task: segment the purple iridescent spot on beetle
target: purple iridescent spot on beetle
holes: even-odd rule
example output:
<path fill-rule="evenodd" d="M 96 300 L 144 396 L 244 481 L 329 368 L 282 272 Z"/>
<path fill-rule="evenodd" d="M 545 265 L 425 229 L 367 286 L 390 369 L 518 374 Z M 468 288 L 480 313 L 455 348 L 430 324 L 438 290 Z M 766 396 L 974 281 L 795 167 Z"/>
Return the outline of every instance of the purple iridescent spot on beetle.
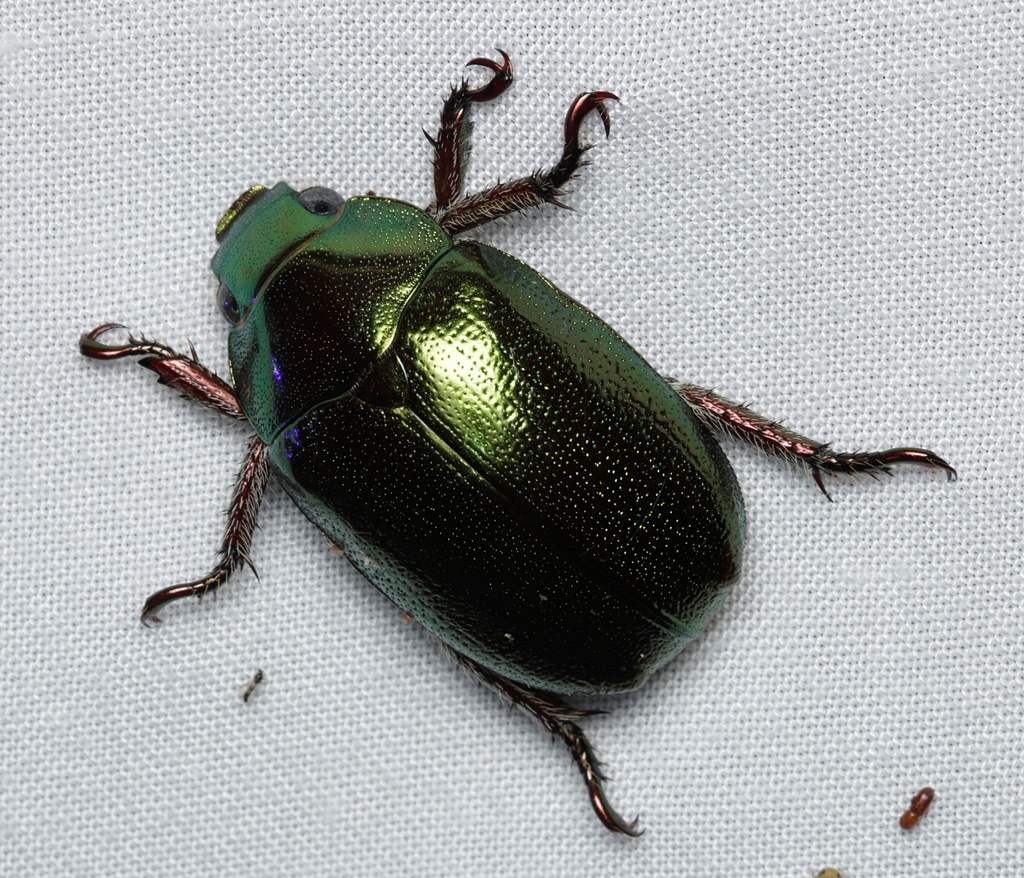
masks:
<path fill-rule="evenodd" d="M 296 451 L 300 449 L 302 444 L 299 426 L 289 430 L 284 433 L 284 438 L 286 449 L 286 454 L 289 459 L 292 459 Z"/>

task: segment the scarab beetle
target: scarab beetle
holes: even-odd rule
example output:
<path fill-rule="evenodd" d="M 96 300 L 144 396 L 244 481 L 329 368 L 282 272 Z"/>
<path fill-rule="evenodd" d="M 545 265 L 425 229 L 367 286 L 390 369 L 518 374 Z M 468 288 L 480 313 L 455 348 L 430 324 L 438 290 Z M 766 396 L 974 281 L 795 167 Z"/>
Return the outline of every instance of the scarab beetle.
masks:
<path fill-rule="evenodd" d="M 608 134 L 610 92 L 581 93 L 567 112 L 562 156 L 552 168 L 466 197 L 462 191 L 470 105 L 498 97 L 512 83 L 512 64 L 503 51 L 501 63 L 481 57 L 468 62 L 493 74 L 483 87 L 456 86 L 444 104 L 433 148 L 435 200 L 425 210 L 385 197 L 342 197 L 329 189 L 251 188 L 232 205 L 217 226 L 218 250 L 212 262 L 230 332 L 230 385 L 191 357 L 138 337 L 113 346 L 98 339 L 117 324 L 104 324 L 81 338 L 81 353 L 101 360 L 137 355 L 166 384 L 224 415 L 249 422 L 254 431 L 230 506 L 219 563 L 206 577 L 158 591 L 143 605 L 144 622 L 169 601 L 214 590 L 245 562 L 264 487 L 271 470 L 302 511 L 374 586 L 436 636 L 468 671 L 529 713 L 565 742 L 584 777 L 593 807 L 609 830 L 637 834 L 606 802 L 599 764 L 564 695 L 631 691 L 678 652 L 704 627 L 739 574 L 745 524 L 741 490 L 711 430 L 725 431 L 807 467 L 823 490 L 822 474 L 887 473 L 893 464 L 915 463 L 956 473 L 942 458 L 925 449 L 901 448 L 875 453 L 839 454 L 699 387 L 660 376 L 611 328 L 520 261 L 461 235 L 489 221 L 529 207 L 556 203 L 584 162 L 580 123 L 595 112 Z"/>

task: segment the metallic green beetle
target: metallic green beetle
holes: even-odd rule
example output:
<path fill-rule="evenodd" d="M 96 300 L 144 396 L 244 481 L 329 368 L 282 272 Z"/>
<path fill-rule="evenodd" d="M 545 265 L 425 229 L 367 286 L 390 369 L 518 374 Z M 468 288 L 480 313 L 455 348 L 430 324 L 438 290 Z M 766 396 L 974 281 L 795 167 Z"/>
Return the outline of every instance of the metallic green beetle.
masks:
<path fill-rule="evenodd" d="M 469 105 L 498 97 L 512 81 L 512 65 L 503 51 L 502 62 L 473 59 L 495 75 L 482 88 L 455 87 L 445 104 L 435 146 L 435 202 L 425 210 L 383 197 L 342 198 L 329 189 L 252 188 L 239 198 L 219 223 L 213 269 L 221 282 L 222 308 L 230 324 L 231 385 L 167 346 L 132 338 L 122 346 L 97 341 L 114 323 L 83 336 L 81 352 L 102 360 L 134 355 L 189 398 L 250 424 L 254 433 L 232 502 L 219 565 L 200 580 L 162 590 L 145 602 L 144 621 L 170 600 L 215 590 L 244 562 L 269 469 L 305 514 L 377 588 L 442 641 L 465 668 L 541 721 L 566 743 L 585 778 L 593 806 L 608 829 L 636 835 L 636 823 L 623 820 L 605 800 L 600 768 L 577 721 L 585 712 L 568 707 L 560 695 L 634 690 L 702 630 L 739 574 L 745 523 L 740 487 L 710 429 L 724 430 L 808 466 L 823 489 L 822 473 L 886 472 L 894 463 L 913 462 L 954 471 L 932 451 L 904 448 L 869 454 L 838 454 L 705 390 L 661 377 L 612 329 L 523 263 L 491 247 L 452 237 L 526 207 L 556 203 L 584 161 L 579 136 L 582 119 L 596 111 L 609 131 L 608 92 L 584 93 L 568 110 L 562 158 L 552 169 L 466 197 L 462 190 Z"/>

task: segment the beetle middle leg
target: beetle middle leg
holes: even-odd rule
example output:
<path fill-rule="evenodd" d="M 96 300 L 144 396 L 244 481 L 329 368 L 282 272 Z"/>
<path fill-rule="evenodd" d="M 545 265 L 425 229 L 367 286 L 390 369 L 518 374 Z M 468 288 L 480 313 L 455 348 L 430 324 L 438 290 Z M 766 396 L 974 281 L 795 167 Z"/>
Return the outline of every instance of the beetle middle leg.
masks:
<path fill-rule="evenodd" d="M 956 469 L 934 452 L 926 449 L 905 447 L 872 452 L 836 452 L 826 443 L 817 442 L 764 417 L 709 390 L 667 378 L 668 383 L 687 402 L 702 421 L 714 430 L 734 435 L 763 451 L 773 453 L 807 468 L 822 492 L 831 500 L 823 480 L 824 473 L 832 476 L 867 474 L 875 477 L 879 474 L 891 474 L 892 465 L 910 463 L 945 471 L 951 480 L 957 477 Z"/>
<path fill-rule="evenodd" d="M 536 719 L 550 732 L 557 735 L 568 748 L 585 781 L 593 809 L 605 827 L 614 832 L 636 837 L 643 832 L 637 828 L 637 819 L 627 823 L 611 806 L 604 791 L 606 777 L 590 743 L 577 721 L 594 712 L 575 709 L 564 703 L 558 696 L 514 682 L 484 667 L 472 659 L 446 646 L 445 650 L 473 677 L 486 684 L 500 695 Z"/>
<path fill-rule="evenodd" d="M 219 551 L 220 559 L 212 571 L 197 580 L 164 588 L 151 595 L 145 602 L 141 615 L 143 623 L 158 622 L 157 611 L 170 602 L 192 596 L 202 597 L 223 585 L 238 568 L 244 565 L 256 572 L 248 553 L 257 521 L 259 508 L 267 484 L 269 471 L 266 444 L 254 434 L 251 439 L 240 471 L 227 513 L 228 521 Z"/>
<path fill-rule="evenodd" d="M 253 566 L 248 553 L 268 475 L 267 446 L 254 435 L 250 441 L 228 510 L 228 522 L 220 548 L 220 562 L 208 574 L 194 581 L 162 589 L 148 598 L 141 614 L 144 623 L 159 621 L 156 612 L 170 601 L 192 596 L 202 596 L 224 584 L 241 565 Z M 87 357 L 104 360 L 135 356 L 143 357 L 140 363 L 158 374 L 160 382 L 180 391 L 184 397 L 233 419 L 245 421 L 245 417 L 234 390 L 197 360 L 193 349 L 190 356 L 181 355 L 166 345 L 129 336 L 126 344 L 112 345 L 99 342 L 99 337 L 112 329 L 120 328 L 118 324 L 105 324 L 80 337 L 80 352 Z"/>

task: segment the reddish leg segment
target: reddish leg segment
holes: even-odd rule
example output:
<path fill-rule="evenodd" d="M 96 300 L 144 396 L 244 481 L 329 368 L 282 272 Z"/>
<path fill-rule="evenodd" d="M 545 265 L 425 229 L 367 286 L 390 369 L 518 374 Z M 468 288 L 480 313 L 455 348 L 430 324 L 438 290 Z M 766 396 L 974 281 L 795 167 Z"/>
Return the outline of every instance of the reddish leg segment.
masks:
<path fill-rule="evenodd" d="M 161 589 L 146 600 L 141 615 L 144 623 L 159 622 L 157 612 L 165 605 L 178 599 L 195 596 L 200 598 L 224 584 L 236 570 L 244 564 L 256 572 L 248 553 L 258 516 L 259 508 L 268 480 L 267 446 L 258 436 L 252 436 L 228 509 L 228 522 L 219 552 L 220 560 L 216 567 L 206 575 L 194 581 Z"/>
<path fill-rule="evenodd" d="M 435 202 L 426 209 L 432 215 L 444 212 L 461 197 L 465 167 L 469 152 L 468 137 L 471 130 L 471 124 L 466 115 L 470 103 L 483 103 L 494 99 L 504 92 L 513 81 L 513 71 L 509 56 L 499 49 L 503 60 L 502 64 L 486 58 L 474 58 L 466 66 L 479 66 L 491 70 L 495 75 L 486 85 L 476 89 L 470 89 L 465 80 L 451 92 L 442 109 L 441 122 L 436 138 L 427 137 L 435 149 L 434 167 Z"/>
<path fill-rule="evenodd" d="M 509 680 L 480 665 L 471 659 L 445 646 L 446 651 L 475 678 L 484 683 L 538 721 L 550 732 L 557 735 L 568 748 L 585 781 L 592 806 L 599 819 L 611 831 L 636 837 L 642 833 L 637 827 L 637 820 L 627 822 L 612 808 L 604 792 L 603 783 L 607 779 L 589 741 L 576 721 L 593 713 L 572 708 L 553 695 Z"/>
<path fill-rule="evenodd" d="M 606 105 L 606 101 L 619 100 L 612 92 L 582 93 L 574 102 L 567 113 L 564 129 L 565 146 L 559 162 L 551 168 L 517 180 L 502 184 L 458 201 L 447 210 L 439 210 L 436 217 L 444 229 L 452 235 L 469 230 L 498 218 L 526 208 L 548 204 L 565 207 L 558 199 L 566 192 L 563 188 L 586 163 L 582 158 L 590 147 L 580 143 L 580 130 L 583 120 L 592 112 L 598 112 L 607 135 L 610 131 L 610 120 Z"/>
<path fill-rule="evenodd" d="M 777 454 L 790 461 L 794 461 L 809 469 L 816 483 L 827 498 L 831 499 L 823 481 L 823 475 L 891 474 L 892 465 L 911 463 L 945 471 L 951 480 L 956 478 L 956 470 L 940 456 L 929 450 L 917 448 L 898 448 L 873 452 L 834 452 L 828 444 L 814 441 L 759 415 L 742 405 L 730 401 L 709 390 L 666 378 L 671 387 L 685 399 L 699 417 L 713 430 L 732 434 L 762 450 Z"/>
<path fill-rule="evenodd" d="M 141 617 L 145 623 L 158 621 L 156 614 L 161 607 L 174 600 L 195 595 L 200 597 L 226 582 L 233 572 L 244 564 L 253 567 L 248 554 L 261 500 L 268 480 L 267 446 L 258 437 L 252 436 L 228 510 L 228 522 L 220 550 L 220 563 L 209 573 L 200 579 L 160 590 L 146 600 Z M 110 345 L 99 342 L 99 337 L 113 329 L 120 328 L 119 324 L 105 324 L 80 338 L 80 352 L 87 357 L 104 360 L 135 356 L 143 357 L 140 363 L 158 374 L 160 382 L 180 391 L 184 397 L 233 419 L 245 421 L 245 417 L 232 387 L 197 361 L 193 348 L 190 356 L 182 355 L 165 345 L 129 336 L 126 344 Z"/>
<path fill-rule="evenodd" d="M 165 345 L 129 335 L 126 345 L 110 345 L 99 342 L 98 338 L 110 330 L 124 328 L 119 324 L 109 322 L 80 337 L 80 352 L 86 357 L 102 360 L 117 359 L 130 356 L 143 357 L 139 364 L 157 373 L 160 382 L 180 391 L 185 398 L 233 419 L 245 421 L 245 416 L 232 387 L 197 361 L 195 350 L 191 348 L 191 356 L 184 356 Z"/>

